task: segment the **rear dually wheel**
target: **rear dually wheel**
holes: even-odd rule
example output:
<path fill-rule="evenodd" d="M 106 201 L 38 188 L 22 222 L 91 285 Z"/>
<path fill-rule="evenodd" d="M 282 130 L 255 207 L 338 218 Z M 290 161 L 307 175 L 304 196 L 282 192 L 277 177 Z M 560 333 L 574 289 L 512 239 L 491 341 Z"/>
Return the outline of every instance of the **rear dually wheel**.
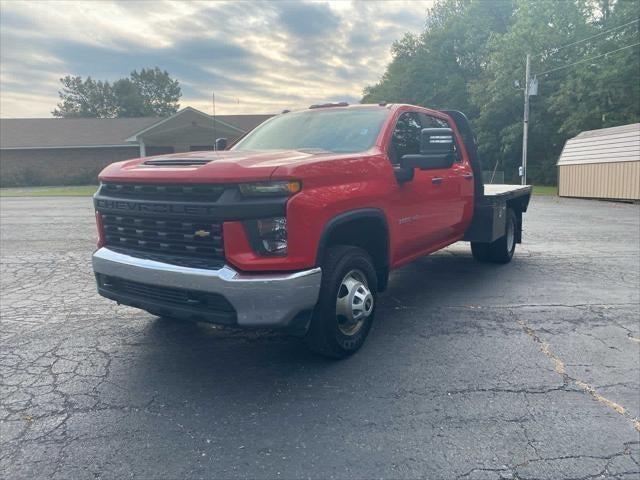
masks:
<path fill-rule="evenodd" d="M 513 209 L 509 208 L 506 215 L 505 235 L 490 243 L 476 242 L 471 242 L 471 248 L 473 256 L 477 261 L 499 263 L 505 264 L 510 262 L 515 252 L 517 225 L 517 218 Z"/>

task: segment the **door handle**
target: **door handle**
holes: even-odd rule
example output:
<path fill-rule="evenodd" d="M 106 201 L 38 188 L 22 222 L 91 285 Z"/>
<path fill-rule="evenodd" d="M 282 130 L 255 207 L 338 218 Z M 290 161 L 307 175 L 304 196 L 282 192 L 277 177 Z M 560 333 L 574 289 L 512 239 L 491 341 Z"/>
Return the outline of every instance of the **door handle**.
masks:
<path fill-rule="evenodd" d="M 464 174 L 463 177 L 464 179 L 469 180 L 473 179 L 473 174 Z"/>
<path fill-rule="evenodd" d="M 441 177 L 435 177 L 431 179 L 433 185 L 434 184 L 438 185 L 442 184 L 443 180 L 443 178 Z"/>

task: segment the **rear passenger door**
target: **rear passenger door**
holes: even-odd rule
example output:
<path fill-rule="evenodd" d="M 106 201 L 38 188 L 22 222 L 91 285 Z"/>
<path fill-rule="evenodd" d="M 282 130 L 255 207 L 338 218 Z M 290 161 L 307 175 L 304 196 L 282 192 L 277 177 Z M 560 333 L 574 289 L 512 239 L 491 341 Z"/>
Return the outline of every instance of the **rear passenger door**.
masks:
<path fill-rule="evenodd" d="M 461 143 L 461 139 L 457 138 L 454 133 L 456 154 L 455 160 L 451 168 L 439 171 L 442 178 L 441 188 L 444 198 L 443 207 L 440 212 L 443 216 L 441 224 L 445 225 L 444 238 L 451 242 L 458 240 L 458 237 L 462 236 L 473 214 L 474 192 L 473 174 L 468 156 Z M 448 121 L 420 112 L 421 123 L 423 128 L 439 128 L 446 127 L 456 131 Z"/>

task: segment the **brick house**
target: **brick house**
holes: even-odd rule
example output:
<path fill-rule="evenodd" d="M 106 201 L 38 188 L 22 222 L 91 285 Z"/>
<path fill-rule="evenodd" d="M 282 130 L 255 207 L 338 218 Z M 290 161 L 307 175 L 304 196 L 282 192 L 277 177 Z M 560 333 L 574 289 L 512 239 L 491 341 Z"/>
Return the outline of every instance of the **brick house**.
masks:
<path fill-rule="evenodd" d="M 212 116 L 191 107 L 187 107 L 169 117 L 117 118 L 109 119 L 73 118 L 0 119 L 0 186 L 93 184 L 100 170 L 110 163 L 121 160 L 159 154 L 212 149 L 214 138 L 225 137 L 231 142 L 248 132 L 272 115 L 216 115 L 215 128 Z"/>

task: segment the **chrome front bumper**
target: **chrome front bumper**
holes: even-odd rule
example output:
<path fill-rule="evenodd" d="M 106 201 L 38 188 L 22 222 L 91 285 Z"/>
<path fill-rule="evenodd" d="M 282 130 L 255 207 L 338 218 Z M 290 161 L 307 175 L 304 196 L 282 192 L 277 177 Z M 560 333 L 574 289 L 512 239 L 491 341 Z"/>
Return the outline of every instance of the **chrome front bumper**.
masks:
<path fill-rule="evenodd" d="M 226 298 L 236 311 L 237 325 L 244 327 L 287 327 L 298 313 L 312 309 L 318 300 L 321 278 L 321 269 L 317 268 L 291 273 L 241 273 L 226 265 L 217 270 L 193 268 L 163 263 L 131 256 L 113 251 L 103 247 L 96 251 L 93 256 L 93 268 L 95 273 L 143 284 L 219 294 Z"/>

